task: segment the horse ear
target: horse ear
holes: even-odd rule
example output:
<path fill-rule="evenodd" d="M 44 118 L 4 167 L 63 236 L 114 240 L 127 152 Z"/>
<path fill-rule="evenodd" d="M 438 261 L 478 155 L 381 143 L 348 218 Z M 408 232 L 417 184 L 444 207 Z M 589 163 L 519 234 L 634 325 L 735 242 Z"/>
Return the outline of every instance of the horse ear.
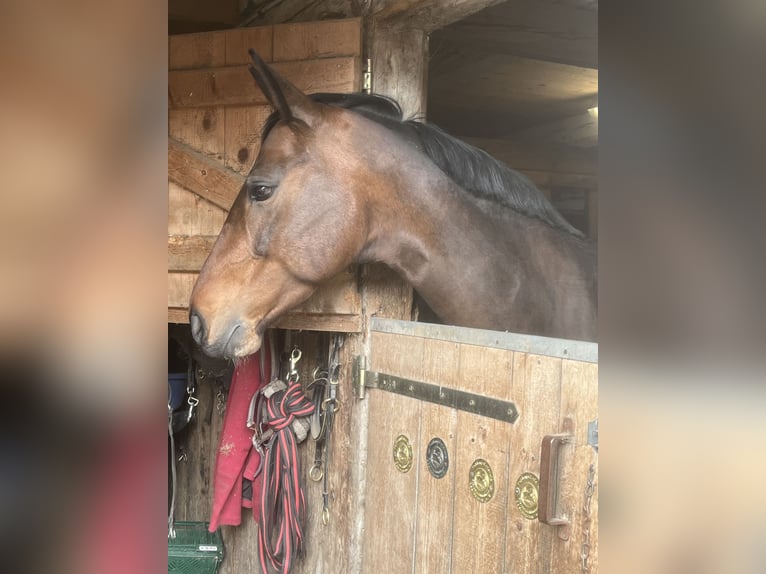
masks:
<path fill-rule="evenodd" d="M 253 49 L 248 49 L 249 53 L 253 62 L 249 69 L 261 90 L 278 113 L 283 121 L 289 122 L 295 117 L 308 123 L 316 106 L 315 102 L 266 64 Z"/>

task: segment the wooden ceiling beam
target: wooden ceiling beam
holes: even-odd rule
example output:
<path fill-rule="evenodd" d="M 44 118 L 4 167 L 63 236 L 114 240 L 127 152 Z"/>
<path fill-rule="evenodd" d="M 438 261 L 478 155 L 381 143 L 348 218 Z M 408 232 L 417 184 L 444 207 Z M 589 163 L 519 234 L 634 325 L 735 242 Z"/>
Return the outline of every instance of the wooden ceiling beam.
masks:
<path fill-rule="evenodd" d="M 488 8 L 444 29 L 435 31 L 430 38 L 433 53 L 455 51 L 461 54 L 506 54 L 597 69 L 598 58 L 597 43 L 597 13 L 589 10 L 582 10 L 569 5 L 542 0 L 510 0 L 502 4 Z"/>
<path fill-rule="evenodd" d="M 452 0 L 446 4 L 443 0 L 377 0 L 373 8 L 373 14 L 378 22 L 386 24 L 405 24 L 409 28 L 419 29 L 428 32 L 444 27 L 463 19 L 479 11 L 502 2 L 504 0 Z"/>
<path fill-rule="evenodd" d="M 579 147 L 592 147 L 598 144 L 598 120 L 596 115 L 586 112 L 581 114 L 542 124 L 512 133 L 513 139 L 524 141 L 542 142 Z"/>

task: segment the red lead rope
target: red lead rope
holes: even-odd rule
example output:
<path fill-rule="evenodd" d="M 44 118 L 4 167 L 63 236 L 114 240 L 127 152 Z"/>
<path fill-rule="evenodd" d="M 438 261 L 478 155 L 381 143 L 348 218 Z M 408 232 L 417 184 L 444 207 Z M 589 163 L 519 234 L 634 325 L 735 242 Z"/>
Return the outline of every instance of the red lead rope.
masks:
<path fill-rule="evenodd" d="M 296 418 L 308 416 L 314 411 L 314 405 L 307 398 L 297 381 L 290 381 L 284 393 L 275 393 L 265 401 L 263 426 L 271 429 L 275 432 L 265 445 L 265 458 L 263 466 L 264 479 L 261 495 L 261 510 L 258 522 L 259 554 L 261 568 L 264 573 L 270 572 L 265 565 L 267 558 L 274 570 L 286 574 L 290 572 L 294 556 L 301 555 L 303 544 L 303 526 L 306 507 L 304 495 L 299 478 L 300 473 L 296 439 L 291 425 Z"/>

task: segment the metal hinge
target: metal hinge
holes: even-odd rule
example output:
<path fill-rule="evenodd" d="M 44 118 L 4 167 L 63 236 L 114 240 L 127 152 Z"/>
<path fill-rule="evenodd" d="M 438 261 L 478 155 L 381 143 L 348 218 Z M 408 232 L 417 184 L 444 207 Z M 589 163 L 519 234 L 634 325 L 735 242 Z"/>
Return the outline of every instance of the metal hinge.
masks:
<path fill-rule="evenodd" d="M 593 447 L 597 454 L 598 452 L 598 419 L 588 422 L 588 444 Z"/>
<path fill-rule="evenodd" d="M 372 91 L 372 61 L 370 57 L 366 59 L 365 67 L 363 73 L 363 84 L 362 91 L 366 94 L 370 94 Z"/>
<path fill-rule="evenodd" d="M 365 357 L 359 356 L 355 358 L 353 377 L 354 387 L 358 398 L 364 399 L 366 389 L 377 389 L 440 405 L 507 422 L 513 423 L 518 419 L 519 415 L 516 405 L 511 402 L 437 385 L 367 370 Z"/>

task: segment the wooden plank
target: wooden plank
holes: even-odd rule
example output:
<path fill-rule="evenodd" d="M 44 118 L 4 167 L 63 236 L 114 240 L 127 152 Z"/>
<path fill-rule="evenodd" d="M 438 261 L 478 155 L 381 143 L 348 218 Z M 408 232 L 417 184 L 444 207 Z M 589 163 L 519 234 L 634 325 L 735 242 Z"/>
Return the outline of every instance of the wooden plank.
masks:
<path fill-rule="evenodd" d="M 456 480 L 455 467 L 457 456 L 458 413 L 454 409 L 423 403 L 421 407 L 422 426 L 420 447 L 421 456 L 415 463 L 421 466 L 417 502 L 417 523 L 415 545 L 415 572 L 450 572 L 452 565 L 453 500 L 455 496 Z M 423 373 L 417 380 L 453 387 L 457 386 L 458 378 L 459 344 L 425 339 L 422 366 Z M 450 464 L 447 474 L 441 479 L 434 478 L 428 470 L 425 453 L 430 440 L 436 437 L 442 439 L 447 447 Z"/>
<path fill-rule="evenodd" d="M 515 352 L 513 362 L 512 398 L 520 412 L 520 417 L 513 425 L 507 447 L 511 453 L 508 489 L 511 493 L 521 473 L 530 472 L 539 477 L 540 463 L 539 459 L 541 442 L 544 435 L 558 432 L 559 428 L 561 365 L 562 360 L 538 355 Z M 546 574 L 552 571 L 552 545 L 556 535 L 551 527 L 524 517 L 517 508 L 514 499 L 509 499 L 506 537 L 505 572 L 509 574 Z"/>
<path fill-rule="evenodd" d="M 280 0 L 268 2 L 258 2 L 256 6 L 252 7 L 245 16 L 245 23 L 253 22 L 279 24 L 287 22 L 311 22 L 316 25 L 329 18 L 340 18 L 354 15 L 359 13 L 360 7 L 358 0 Z"/>
<path fill-rule="evenodd" d="M 184 460 L 177 462 L 177 476 L 176 521 L 202 521 L 209 520 L 212 497 L 212 468 L 216 449 L 211 447 L 212 437 L 216 431 L 212 424 L 212 417 L 215 407 L 213 384 L 201 384 L 197 386 L 196 395 L 199 401 L 194 418 L 185 431 L 176 435 L 176 459 L 185 454 Z"/>
<path fill-rule="evenodd" d="M 189 319 L 188 317 L 189 313 L 188 309 L 182 308 L 168 308 L 168 323 L 189 324 Z"/>
<path fill-rule="evenodd" d="M 189 146 L 202 154 L 219 161 L 223 159 L 225 130 L 224 115 L 224 109 L 221 105 L 201 108 L 172 109 L 168 110 L 168 133 L 169 137 Z"/>
<path fill-rule="evenodd" d="M 186 272 L 174 272 L 168 274 L 168 308 L 177 308 L 188 309 L 190 296 L 198 274 Z"/>
<path fill-rule="evenodd" d="M 306 329 L 335 332 L 358 332 L 362 331 L 361 316 L 361 302 L 352 271 L 347 270 L 320 287 L 310 299 L 279 320 L 275 325 L 280 328 L 291 329 Z M 186 310 L 198 273 L 188 272 L 173 272 L 168 274 L 168 307 Z M 182 322 L 188 322 L 185 318 Z"/>
<path fill-rule="evenodd" d="M 178 70 L 220 66 L 225 65 L 225 32 L 210 32 L 169 36 L 169 70 Z"/>
<path fill-rule="evenodd" d="M 500 161 L 517 170 L 539 171 L 572 174 L 579 174 L 596 175 L 598 171 L 598 164 L 597 151 L 558 145 L 544 145 L 520 142 L 510 139 L 488 138 L 475 138 L 467 137 L 462 139 L 468 143 L 485 151 Z"/>
<path fill-rule="evenodd" d="M 414 564 L 414 546 L 417 516 L 416 511 L 418 480 L 422 466 L 416 462 L 406 474 L 397 470 L 392 459 L 394 440 L 401 434 L 407 436 L 412 444 L 414 461 L 420 461 L 424 453 L 421 448 L 420 423 L 421 403 L 398 395 L 370 390 L 367 399 L 369 403 L 369 428 L 374 430 L 374 439 L 369 440 L 366 479 L 365 527 L 366 533 L 362 561 L 362 573 L 378 574 L 383 566 L 388 572 L 411 572 Z M 371 369 L 414 379 L 422 374 L 423 339 L 374 333 L 371 337 Z"/>
<path fill-rule="evenodd" d="M 423 30 L 427 32 L 443 27 L 463 19 L 472 14 L 490 6 L 497 4 L 504 0 L 451 0 L 447 4 L 441 0 L 379 0 L 375 3 L 374 14 L 379 21 L 394 24 L 404 23 L 409 27 Z"/>
<path fill-rule="evenodd" d="M 553 121 L 542 123 L 513 133 L 513 137 L 522 140 L 550 143 L 588 148 L 596 146 L 598 142 L 598 118 L 586 112 Z"/>
<path fill-rule="evenodd" d="M 226 211 L 195 194 L 169 181 L 168 200 L 168 235 L 218 235 L 227 215 Z"/>
<path fill-rule="evenodd" d="M 180 236 L 174 235 L 168 237 L 168 271 L 199 271 L 204 263 L 218 236 Z"/>
<path fill-rule="evenodd" d="M 241 175 L 226 169 L 217 162 L 213 161 L 186 145 L 169 138 L 168 143 L 168 176 L 171 181 L 197 194 L 220 207 L 228 210 L 241 189 L 244 179 Z"/>
<path fill-rule="evenodd" d="M 346 56 L 361 56 L 361 18 L 352 18 L 341 20 L 330 20 L 322 22 L 306 22 L 291 24 L 283 24 L 274 26 L 274 49 L 273 58 L 275 62 Z"/>
<path fill-rule="evenodd" d="M 428 37 L 422 30 L 407 28 L 398 28 L 376 25 L 373 34 L 372 60 L 376 63 L 373 67 L 372 87 L 374 92 L 391 97 L 400 104 L 404 117 L 425 117 L 428 68 Z"/>
<path fill-rule="evenodd" d="M 224 163 L 226 167 L 243 175 L 247 175 L 256 159 L 260 149 L 262 125 L 272 112 L 272 108 L 266 104 L 259 106 L 228 106 L 225 110 L 225 128 Z"/>
<path fill-rule="evenodd" d="M 508 484 L 509 446 L 512 429 L 510 424 L 459 411 L 458 420 L 456 455 L 456 486 L 454 504 L 453 562 L 452 568 L 454 572 L 502 572 L 505 555 L 506 519 L 509 503 Z M 511 399 L 512 381 L 512 351 L 461 344 L 459 352 L 459 389 L 507 400 Z M 494 495 L 488 502 L 482 503 L 475 499 L 469 490 L 469 474 L 471 466 L 478 458 L 488 462 L 494 474 Z"/>
<path fill-rule="evenodd" d="M 194 107 L 216 105 L 263 105 L 268 103 L 263 93 L 259 90 L 246 66 L 230 66 L 209 69 L 170 71 L 168 77 L 170 107 Z M 292 62 L 282 62 L 274 65 L 275 69 L 300 89 L 308 93 L 321 91 L 334 92 L 348 92 L 358 90 L 359 62 L 356 57 L 340 57 L 315 60 L 308 60 Z"/>
<path fill-rule="evenodd" d="M 211 2 L 208 0 L 168 0 L 168 17 L 170 21 L 175 19 L 186 21 L 218 23 L 223 26 L 231 26 L 235 25 L 238 19 L 238 10 L 239 12 L 238 0 L 220 0 L 217 2 Z"/>
<path fill-rule="evenodd" d="M 243 64 L 250 64 L 251 60 L 248 51 L 250 48 L 255 49 L 263 60 L 267 62 L 272 62 L 273 30 L 272 26 L 260 26 L 227 30 L 225 33 L 225 65 L 229 66 Z"/>
<path fill-rule="evenodd" d="M 504 137 L 513 132 L 548 120 L 553 117 L 563 117 L 582 113 L 596 103 L 598 89 L 598 70 L 502 54 L 491 53 L 479 58 L 467 58 L 460 54 L 433 59 L 429 72 L 429 120 L 450 132 L 462 136 L 487 137 Z"/>
<path fill-rule="evenodd" d="M 598 419 L 598 365 L 565 360 L 562 364 L 560 431 L 564 431 L 564 420 L 569 419 L 574 430 L 574 444 L 562 446 L 559 461 L 560 465 L 559 490 L 559 511 L 571 520 L 571 534 L 569 540 L 565 541 L 554 538 L 552 573 L 567 573 L 580 566 L 580 554 L 586 528 L 594 542 L 597 535 L 597 500 L 595 491 L 591 500 L 591 515 L 585 518 L 583 510 L 584 498 L 590 464 L 597 466 L 597 454 L 592 447 L 588 445 L 588 423 Z M 590 551 L 591 565 L 597 564 L 597 545 L 593 544 Z"/>
<path fill-rule="evenodd" d="M 593 68 L 597 68 L 598 56 L 597 43 L 598 31 L 597 27 L 598 19 L 597 12 L 582 10 L 568 3 L 534 0 L 510 0 L 479 12 L 445 29 L 437 30 L 431 35 L 431 47 L 437 53 L 447 50 L 459 50 L 461 54 L 501 53 Z"/>

